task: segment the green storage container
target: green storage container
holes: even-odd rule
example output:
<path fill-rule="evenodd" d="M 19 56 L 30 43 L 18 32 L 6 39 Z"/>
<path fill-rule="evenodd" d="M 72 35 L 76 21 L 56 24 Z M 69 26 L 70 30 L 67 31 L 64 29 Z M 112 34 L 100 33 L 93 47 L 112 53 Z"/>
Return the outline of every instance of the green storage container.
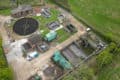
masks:
<path fill-rule="evenodd" d="M 57 37 L 57 33 L 54 31 L 53 31 L 49 32 L 49 33 L 45 35 L 45 40 L 49 42 L 53 40 Z"/>

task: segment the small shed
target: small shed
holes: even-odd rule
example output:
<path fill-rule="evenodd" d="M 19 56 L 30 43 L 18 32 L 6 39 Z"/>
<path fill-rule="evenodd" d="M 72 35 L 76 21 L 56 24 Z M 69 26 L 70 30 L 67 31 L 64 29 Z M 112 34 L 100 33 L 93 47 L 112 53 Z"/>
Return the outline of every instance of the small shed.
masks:
<path fill-rule="evenodd" d="M 46 33 L 45 40 L 49 42 L 53 40 L 57 37 L 57 33 L 54 31 L 49 32 L 47 35 Z"/>
<path fill-rule="evenodd" d="M 33 8 L 29 5 L 21 5 L 11 11 L 11 16 L 16 18 L 26 16 L 29 14 L 32 14 L 33 12 Z"/>
<path fill-rule="evenodd" d="M 51 13 L 49 8 L 44 8 L 40 11 L 43 11 L 41 13 L 44 17 L 48 18 L 51 17 Z"/>

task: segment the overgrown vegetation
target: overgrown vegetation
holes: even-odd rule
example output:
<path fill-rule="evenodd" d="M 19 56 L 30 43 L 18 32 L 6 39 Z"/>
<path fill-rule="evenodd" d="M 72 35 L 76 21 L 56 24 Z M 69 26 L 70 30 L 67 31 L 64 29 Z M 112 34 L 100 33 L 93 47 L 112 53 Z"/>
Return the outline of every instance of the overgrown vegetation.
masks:
<path fill-rule="evenodd" d="M 96 60 L 99 68 L 103 68 L 109 64 L 113 62 L 114 64 L 114 59 L 117 58 L 115 57 L 120 55 L 119 52 L 120 54 L 120 50 L 119 46 L 118 46 L 114 43 L 112 42 L 108 47 L 97 56 Z"/>
<path fill-rule="evenodd" d="M 90 67 L 85 68 L 85 66 L 81 66 L 76 70 L 72 72 L 72 73 L 67 76 L 64 77 L 63 80 L 80 80 L 78 79 L 83 80 L 120 80 L 120 71 L 119 73 L 120 67 L 119 69 L 120 64 L 119 62 L 120 58 L 119 60 L 120 54 L 120 47 L 115 44 L 116 43 L 111 43 L 108 47 L 97 56 L 93 58 L 93 60 L 92 65 L 89 60 L 88 63 L 89 64 L 91 65 L 87 65 Z M 92 72 L 92 73 L 88 71 L 91 70 Z M 82 75 L 80 75 L 81 73 L 82 71 Z M 91 73 L 91 78 L 90 76 Z"/>
<path fill-rule="evenodd" d="M 114 43 L 112 43 L 108 46 L 109 47 L 105 49 L 102 53 L 101 55 L 100 53 L 98 57 L 97 55 L 97 64 L 102 66 L 97 66 L 100 68 L 96 71 L 98 71 L 97 77 L 98 75 L 98 80 L 120 80 L 120 76 L 119 78 L 120 74 L 120 70 L 119 72 L 120 68 L 119 65 L 120 67 L 120 61 L 119 63 L 120 57 L 119 59 L 120 55 L 120 47 Z M 107 53 L 107 57 L 106 55 Z"/>
<path fill-rule="evenodd" d="M 59 44 L 60 43 L 68 39 L 72 34 L 71 34 L 67 32 L 63 29 L 61 29 L 57 31 L 58 37 L 58 39 L 56 40 Z"/>
<path fill-rule="evenodd" d="M 5 58 L 4 53 L 2 46 L 2 39 L 0 37 L 0 80 L 13 80 L 13 76 L 12 69 L 9 67 Z"/>
<path fill-rule="evenodd" d="M 92 69 L 87 67 L 87 65 L 80 65 L 82 66 L 78 68 L 78 69 L 71 73 L 73 75 L 68 75 L 63 78 L 63 80 L 93 80 L 94 78 L 94 74 Z"/>

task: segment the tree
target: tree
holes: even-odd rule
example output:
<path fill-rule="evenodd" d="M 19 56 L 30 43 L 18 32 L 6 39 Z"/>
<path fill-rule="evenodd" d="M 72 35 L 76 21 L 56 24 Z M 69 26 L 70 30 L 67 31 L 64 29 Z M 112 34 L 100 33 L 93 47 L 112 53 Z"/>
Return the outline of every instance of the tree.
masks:
<path fill-rule="evenodd" d="M 75 80 L 74 76 L 72 75 L 67 75 L 69 76 L 65 76 L 62 80 Z"/>
<path fill-rule="evenodd" d="M 120 48 L 118 47 L 116 47 L 115 50 L 114 54 L 119 55 L 120 55 Z"/>
<path fill-rule="evenodd" d="M 114 52 L 117 47 L 117 45 L 113 42 L 111 42 L 108 48 L 110 53 L 114 53 Z"/>
<path fill-rule="evenodd" d="M 109 52 L 113 54 L 114 55 L 116 55 L 120 53 L 120 48 L 116 43 L 112 42 L 111 42 L 108 48 Z"/>
<path fill-rule="evenodd" d="M 96 59 L 97 61 L 98 67 L 101 68 L 111 63 L 112 62 L 113 56 L 114 55 L 110 54 L 108 50 L 104 50 L 103 52 L 98 55 Z"/>
<path fill-rule="evenodd" d="M 118 55 L 120 55 L 120 46 L 115 46 L 113 53 L 113 54 Z"/>
<path fill-rule="evenodd" d="M 13 80 L 13 76 L 12 78 L 13 74 L 12 76 L 12 70 L 9 68 L 0 68 L 0 80 Z"/>
<path fill-rule="evenodd" d="M 93 80 L 93 76 L 94 76 L 93 70 L 86 65 L 81 65 L 79 68 L 67 76 L 64 77 L 63 80 Z"/>
<path fill-rule="evenodd" d="M 3 68 L 7 66 L 6 61 L 5 62 L 4 58 L 0 58 L 0 68 Z"/>

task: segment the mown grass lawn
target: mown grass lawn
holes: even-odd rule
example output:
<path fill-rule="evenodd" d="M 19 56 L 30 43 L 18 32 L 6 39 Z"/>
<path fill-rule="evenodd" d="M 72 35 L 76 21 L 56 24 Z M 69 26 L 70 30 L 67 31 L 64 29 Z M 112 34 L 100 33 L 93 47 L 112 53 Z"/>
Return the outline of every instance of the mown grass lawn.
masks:
<path fill-rule="evenodd" d="M 59 44 L 60 43 L 68 39 L 72 34 L 71 34 L 67 32 L 63 29 L 61 29 L 57 31 L 58 37 L 58 39 L 56 40 Z"/>
<path fill-rule="evenodd" d="M 0 15 L 6 15 L 4 16 L 10 15 L 11 11 L 10 9 L 4 9 L 0 10 Z"/>
<path fill-rule="evenodd" d="M 120 76 L 119 78 L 120 72 L 120 68 L 115 68 L 109 67 L 108 69 L 104 69 L 104 72 L 103 70 L 99 76 L 98 80 L 120 80 Z"/>
<path fill-rule="evenodd" d="M 43 30 L 44 32 L 42 34 L 44 37 L 45 35 L 46 34 L 50 31 L 47 26 L 48 23 L 52 22 L 57 20 L 57 16 L 61 13 L 60 12 L 54 9 L 50 9 L 51 13 L 51 17 L 50 18 L 46 18 L 43 16 L 34 16 L 33 18 L 37 19 L 39 23 L 39 27 L 40 31 Z"/>

